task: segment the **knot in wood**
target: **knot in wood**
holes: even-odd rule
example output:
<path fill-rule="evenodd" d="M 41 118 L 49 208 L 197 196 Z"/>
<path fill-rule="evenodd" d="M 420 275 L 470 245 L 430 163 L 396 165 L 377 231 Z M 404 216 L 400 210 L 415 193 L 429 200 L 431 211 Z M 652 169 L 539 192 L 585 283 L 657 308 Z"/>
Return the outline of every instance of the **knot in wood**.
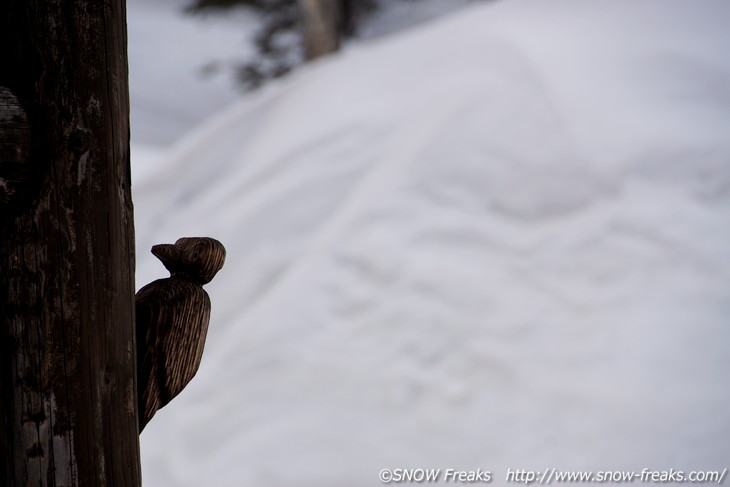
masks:
<path fill-rule="evenodd" d="M 77 156 L 81 155 L 88 151 L 91 145 L 92 134 L 89 130 L 78 127 L 72 130 L 68 137 L 68 145 L 70 150 Z"/>

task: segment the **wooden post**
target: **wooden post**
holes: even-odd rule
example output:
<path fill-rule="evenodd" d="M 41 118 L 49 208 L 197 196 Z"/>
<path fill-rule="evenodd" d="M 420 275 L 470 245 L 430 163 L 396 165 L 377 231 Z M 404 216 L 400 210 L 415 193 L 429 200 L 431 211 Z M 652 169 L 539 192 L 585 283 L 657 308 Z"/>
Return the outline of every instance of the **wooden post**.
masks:
<path fill-rule="evenodd" d="M 0 4 L 0 404 L 0 486 L 105 486 L 136 487 L 140 485 L 139 450 L 136 409 L 134 325 L 134 238 L 129 166 L 129 138 L 125 0 L 3 0 Z"/>

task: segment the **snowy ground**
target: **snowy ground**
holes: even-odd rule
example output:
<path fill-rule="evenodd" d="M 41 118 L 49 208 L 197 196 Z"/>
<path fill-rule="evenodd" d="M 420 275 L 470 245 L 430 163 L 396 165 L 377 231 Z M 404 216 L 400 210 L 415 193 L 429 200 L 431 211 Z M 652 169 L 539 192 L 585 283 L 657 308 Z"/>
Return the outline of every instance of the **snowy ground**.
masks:
<path fill-rule="evenodd" d="M 226 266 L 208 287 L 214 311 L 206 353 L 198 376 L 170 406 L 160 411 L 141 436 L 145 486 L 376 486 L 381 468 L 415 467 L 492 470 L 495 485 L 504 485 L 507 469 L 722 469 L 729 466 L 730 266 L 730 3 L 722 0 L 506 0 L 472 7 L 411 31 L 355 46 L 231 107 L 179 142 L 157 166 L 133 169 L 139 285 L 166 274 L 148 248 L 184 235 L 217 236 L 229 248 Z"/>
<path fill-rule="evenodd" d="M 148 155 L 178 140 L 180 136 L 194 128 L 206 118 L 241 98 L 228 71 L 206 73 L 206 69 L 215 66 L 223 67 L 245 57 L 248 48 L 244 41 L 252 26 L 251 19 L 240 13 L 224 17 L 194 17 L 183 13 L 186 2 L 178 0 L 127 0 L 128 12 L 128 50 L 130 74 L 131 126 L 133 148 Z"/>

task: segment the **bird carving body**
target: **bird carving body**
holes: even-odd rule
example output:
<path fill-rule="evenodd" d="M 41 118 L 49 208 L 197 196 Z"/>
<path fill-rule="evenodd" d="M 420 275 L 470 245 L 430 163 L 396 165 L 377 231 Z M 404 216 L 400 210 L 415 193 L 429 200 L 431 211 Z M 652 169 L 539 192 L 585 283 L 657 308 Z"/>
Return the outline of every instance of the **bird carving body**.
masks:
<path fill-rule="evenodd" d="M 178 395 L 194 376 L 199 368 L 210 318 L 211 305 L 209 297 L 202 286 L 210 281 L 222 267 L 225 259 L 225 249 L 221 243 L 211 238 L 189 238 L 179 238 L 175 244 L 161 244 L 152 247 L 152 254 L 159 258 L 171 274 L 168 278 L 156 280 L 140 289 L 136 295 L 137 387 L 138 394 L 139 428 L 140 433 L 156 412 Z"/>

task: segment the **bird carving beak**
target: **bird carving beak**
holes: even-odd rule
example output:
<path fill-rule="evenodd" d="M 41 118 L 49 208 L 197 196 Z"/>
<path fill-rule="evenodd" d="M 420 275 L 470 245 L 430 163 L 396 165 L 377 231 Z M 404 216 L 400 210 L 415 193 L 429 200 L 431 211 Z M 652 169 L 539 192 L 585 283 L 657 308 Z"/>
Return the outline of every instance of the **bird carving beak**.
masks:
<path fill-rule="evenodd" d="M 159 244 L 152 246 L 151 253 L 157 257 L 164 264 L 170 263 L 175 261 L 179 259 L 179 248 L 172 244 Z"/>

